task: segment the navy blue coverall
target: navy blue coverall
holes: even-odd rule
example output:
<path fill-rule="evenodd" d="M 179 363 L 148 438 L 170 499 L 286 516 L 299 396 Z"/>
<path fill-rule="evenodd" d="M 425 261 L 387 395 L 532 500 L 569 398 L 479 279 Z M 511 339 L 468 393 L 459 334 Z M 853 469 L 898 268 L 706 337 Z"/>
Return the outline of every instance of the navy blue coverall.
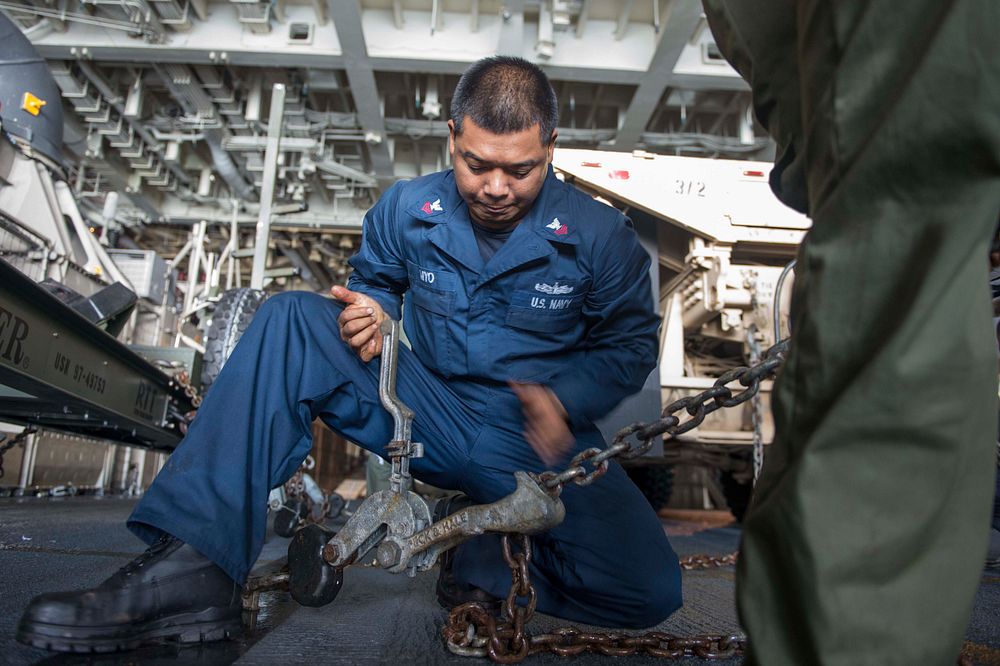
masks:
<path fill-rule="evenodd" d="M 605 444 L 593 422 L 642 385 L 656 361 L 658 319 L 652 309 L 648 258 L 624 216 L 556 179 L 551 170 L 535 204 L 497 253 L 484 266 L 465 207 L 450 170 L 394 185 L 367 214 L 349 288 L 374 297 L 391 317 L 402 318 L 413 351 L 400 348 L 397 395 L 416 412 L 412 437 L 425 445 L 425 456 L 410 464 L 415 477 L 439 487 L 461 490 L 477 502 L 492 502 L 514 490 L 514 470 L 541 472 L 546 468 L 524 439 L 522 408 L 506 382 L 512 379 L 544 384 L 555 392 L 570 416 L 576 451 Z M 215 382 L 190 429 L 128 521 L 131 530 L 148 542 L 167 532 L 194 546 L 238 581 L 245 579 L 265 539 L 267 492 L 292 476 L 311 447 L 311 422 L 318 417 L 342 436 L 378 454 L 391 438 L 393 423 L 377 397 L 379 359 L 364 364 L 340 338 L 337 320 L 343 306 L 313 293 L 279 293 L 264 303 Z M 681 605 L 680 573 L 676 557 L 655 514 L 619 465 L 612 464 L 608 473 L 592 486 L 565 488 L 566 521 L 535 540 L 531 572 L 541 612 L 597 625 L 642 627 L 658 623 Z M 453 561 L 456 579 L 505 597 L 511 581 L 496 537 L 488 535 L 460 545 Z"/>

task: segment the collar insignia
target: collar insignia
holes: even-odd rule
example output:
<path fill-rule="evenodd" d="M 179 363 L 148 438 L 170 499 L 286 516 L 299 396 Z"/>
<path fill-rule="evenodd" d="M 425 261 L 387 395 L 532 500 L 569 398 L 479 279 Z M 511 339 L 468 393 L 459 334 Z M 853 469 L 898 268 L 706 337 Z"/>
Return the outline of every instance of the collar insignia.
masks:
<path fill-rule="evenodd" d="M 436 199 L 434 202 L 425 201 L 421 208 L 421 210 L 424 214 L 429 215 L 436 212 L 442 212 L 443 210 L 440 199 Z"/>
<path fill-rule="evenodd" d="M 556 235 L 566 235 L 568 232 L 568 226 L 560 222 L 556 216 L 546 227 L 547 228 L 553 230 Z"/>

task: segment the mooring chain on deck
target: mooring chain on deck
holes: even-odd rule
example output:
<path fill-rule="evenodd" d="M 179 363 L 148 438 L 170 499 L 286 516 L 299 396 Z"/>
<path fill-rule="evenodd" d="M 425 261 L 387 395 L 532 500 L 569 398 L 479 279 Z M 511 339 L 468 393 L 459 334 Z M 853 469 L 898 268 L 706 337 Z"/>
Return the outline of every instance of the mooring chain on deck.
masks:
<path fill-rule="evenodd" d="M 704 634 L 693 636 L 681 636 L 655 631 L 635 636 L 614 631 L 602 632 L 581 630 L 575 627 L 562 627 L 543 634 L 531 635 L 524 627 L 534 614 L 537 596 L 529 578 L 528 567 L 531 557 L 530 538 L 524 535 L 502 535 L 503 554 L 512 574 L 512 587 L 502 606 L 502 619 L 497 619 L 479 603 L 468 603 L 454 607 L 442 631 L 448 650 L 461 656 L 486 657 L 497 663 L 508 664 L 518 663 L 530 655 L 547 651 L 563 657 L 589 652 L 610 656 L 624 656 L 640 654 L 669 659 L 692 657 L 713 660 L 742 656 L 747 641 L 742 634 Z M 681 561 L 684 569 L 708 568 L 732 564 L 736 556 L 732 554 L 724 557 L 695 556 Z M 513 538 L 519 539 L 520 550 L 514 552 L 510 545 Z M 525 600 L 522 606 L 518 604 L 518 599 Z"/>
<path fill-rule="evenodd" d="M 694 429 L 703 423 L 705 417 L 719 409 L 743 404 L 758 394 L 762 381 L 773 377 L 783 362 L 789 346 L 789 340 L 785 339 L 772 346 L 763 354 L 761 362 L 749 367 L 741 366 L 726 372 L 716 380 L 713 386 L 699 393 L 676 400 L 664 408 L 659 419 L 655 421 L 634 423 L 618 431 L 609 447 L 603 450 L 595 447 L 583 451 L 574 457 L 563 472 L 544 472 L 537 477 L 540 484 L 554 495 L 558 495 L 565 484 L 589 485 L 607 471 L 609 458 L 633 459 L 643 455 L 651 449 L 657 437 L 670 439 Z M 741 391 L 726 386 L 735 382 L 744 387 Z M 634 436 L 639 444 L 633 445 L 626 440 Z M 687 412 L 688 418 L 682 421 L 678 413 Z M 587 471 L 584 463 L 589 463 L 591 471 Z"/>
<path fill-rule="evenodd" d="M 747 641 L 741 634 L 707 634 L 685 637 L 660 632 L 632 635 L 615 632 L 586 632 L 573 627 L 564 627 L 549 633 L 532 636 L 525 631 L 525 625 L 535 612 L 536 594 L 529 580 L 530 542 L 527 536 L 519 535 L 521 550 L 513 554 L 510 544 L 511 535 L 503 535 L 502 540 L 504 558 L 512 570 L 512 586 L 502 608 L 503 618 L 499 621 L 479 603 L 467 603 L 453 608 L 442 631 L 449 651 L 464 656 L 488 657 L 497 663 L 518 663 L 531 654 L 547 651 L 564 657 L 590 651 L 609 656 L 624 656 L 640 653 L 665 658 L 697 657 L 704 659 L 724 659 L 742 655 Z M 606 473 L 610 458 L 632 459 L 648 453 L 657 437 L 672 438 L 700 426 L 707 415 L 721 408 L 738 406 L 758 395 L 762 381 L 773 377 L 783 362 L 790 343 L 786 338 L 769 348 L 755 365 L 732 369 L 719 377 L 711 388 L 673 402 L 664 409 L 657 421 L 630 425 L 620 430 L 606 449 L 590 448 L 576 455 L 563 472 L 544 472 L 535 478 L 552 495 L 559 495 L 565 484 L 588 485 Z M 716 568 L 734 565 L 739 553 L 721 555 L 696 555 L 680 559 L 680 567 L 685 570 Z M 745 388 L 740 390 L 726 386 L 735 382 Z M 681 422 L 681 411 L 686 411 L 689 417 Z M 632 446 L 627 440 L 634 436 L 638 443 Z M 527 599 L 524 605 L 517 605 L 517 599 Z"/>
<path fill-rule="evenodd" d="M 680 568 L 685 571 L 696 570 L 701 570 L 731 566 L 735 565 L 740 553 L 738 551 L 723 555 L 697 554 L 682 558 L 679 561 Z"/>

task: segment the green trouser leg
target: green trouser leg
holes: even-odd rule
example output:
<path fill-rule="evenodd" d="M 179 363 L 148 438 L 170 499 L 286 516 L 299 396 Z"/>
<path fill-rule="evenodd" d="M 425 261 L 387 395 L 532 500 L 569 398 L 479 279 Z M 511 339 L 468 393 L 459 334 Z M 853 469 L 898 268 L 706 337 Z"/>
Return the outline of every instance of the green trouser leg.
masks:
<path fill-rule="evenodd" d="M 814 224 L 800 250 L 793 302 L 793 345 L 774 392 L 775 440 L 745 526 L 737 582 L 738 609 L 751 640 L 751 664 L 955 664 L 986 552 L 995 462 L 996 355 L 987 288 L 987 246 L 1000 212 L 1000 8 L 995 0 L 962 1 L 782 2 L 706 0 L 706 11 L 720 47 L 751 84 L 759 117 L 779 143 L 778 175 L 771 181 L 782 200 L 808 210 Z"/>

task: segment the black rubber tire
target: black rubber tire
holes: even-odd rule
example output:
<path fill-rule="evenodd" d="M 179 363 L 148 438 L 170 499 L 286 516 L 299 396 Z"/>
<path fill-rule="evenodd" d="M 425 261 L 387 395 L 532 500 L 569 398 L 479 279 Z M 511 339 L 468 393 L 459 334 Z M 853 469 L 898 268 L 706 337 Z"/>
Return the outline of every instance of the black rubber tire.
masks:
<path fill-rule="evenodd" d="M 649 465 L 647 466 L 630 466 L 625 468 L 631 479 L 638 487 L 655 512 L 667 506 L 672 495 L 674 472 L 673 465 Z"/>
<path fill-rule="evenodd" d="M 720 483 L 730 511 L 734 516 L 738 522 L 742 523 L 749 507 L 752 496 L 753 488 L 752 482 L 739 482 L 730 472 L 720 472 Z"/>
<path fill-rule="evenodd" d="M 262 303 L 268 297 L 264 292 L 248 288 L 236 288 L 223 293 L 215 308 L 207 335 L 206 350 L 202 365 L 202 395 L 206 394 Z"/>

